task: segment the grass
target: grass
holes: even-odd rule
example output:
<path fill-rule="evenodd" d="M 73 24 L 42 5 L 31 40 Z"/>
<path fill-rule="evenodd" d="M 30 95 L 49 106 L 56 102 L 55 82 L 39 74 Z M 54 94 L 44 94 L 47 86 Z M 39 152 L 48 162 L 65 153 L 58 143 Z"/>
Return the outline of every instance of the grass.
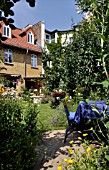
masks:
<path fill-rule="evenodd" d="M 61 104 L 57 107 L 53 109 L 50 107 L 50 103 L 46 103 L 48 104 L 40 104 L 38 107 L 38 109 L 39 113 L 37 119 L 38 117 L 38 120 L 39 124 L 38 122 L 39 128 L 42 124 L 42 126 L 44 130 L 44 131 L 53 130 L 57 130 L 66 129 L 67 123 L 68 125 L 66 115 L 64 111 L 64 108 L 63 103 L 59 103 Z M 71 106 L 69 107 L 74 109 L 71 110 L 70 108 L 70 111 L 75 111 L 77 106 L 78 105 L 73 105 L 75 106 Z"/>
<path fill-rule="evenodd" d="M 62 103 L 57 107 L 53 109 L 50 107 L 50 103 L 46 103 L 48 104 L 40 104 L 38 107 L 38 109 L 39 113 L 37 119 L 38 117 L 39 122 L 39 126 L 42 125 L 44 130 L 46 131 L 51 130 L 61 129 L 65 129 L 67 124 L 67 119 L 64 111 L 64 107 L 63 107 Z"/>

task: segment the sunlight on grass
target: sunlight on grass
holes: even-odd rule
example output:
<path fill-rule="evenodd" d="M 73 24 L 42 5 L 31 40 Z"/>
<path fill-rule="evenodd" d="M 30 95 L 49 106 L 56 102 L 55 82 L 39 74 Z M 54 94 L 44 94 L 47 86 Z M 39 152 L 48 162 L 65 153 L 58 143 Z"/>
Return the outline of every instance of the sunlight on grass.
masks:
<path fill-rule="evenodd" d="M 42 125 L 44 130 L 46 131 L 49 130 L 64 129 L 66 128 L 67 121 L 63 106 L 62 105 L 54 109 L 51 108 L 49 103 L 45 104 L 40 104 L 38 107 L 38 109 L 39 113 L 37 119 L 38 117 L 39 122 L 39 126 Z"/>

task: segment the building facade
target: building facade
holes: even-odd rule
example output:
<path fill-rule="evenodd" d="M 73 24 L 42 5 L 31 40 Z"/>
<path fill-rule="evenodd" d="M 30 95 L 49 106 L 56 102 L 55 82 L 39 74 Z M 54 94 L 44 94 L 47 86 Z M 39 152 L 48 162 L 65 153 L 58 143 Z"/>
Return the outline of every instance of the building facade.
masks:
<path fill-rule="evenodd" d="M 0 22 L 0 32 L 5 39 L 4 41 L 1 41 L 0 48 L 0 55 L 2 60 L 3 58 L 3 63 L 1 59 L 0 66 L 0 76 L 1 80 L 6 79 L 6 82 L 4 81 L 3 80 L 5 88 L 7 86 L 18 88 L 16 89 L 20 90 L 22 88 L 20 87 L 25 87 L 28 89 L 33 88 L 37 88 L 37 89 L 43 86 L 43 81 L 41 76 L 42 72 L 42 49 L 37 43 L 37 33 L 35 32 L 34 31 L 31 25 L 26 26 L 24 29 L 21 29 L 17 28 L 13 30 L 7 25 L 6 26 L 4 22 Z"/>
<path fill-rule="evenodd" d="M 0 22 L 0 32 L 4 38 L 4 41 L 1 41 L 0 48 L 0 55 L 4 62 L 0 62 L 0 79 L 5 79 L 8 81 L 3 85 L 6 86 L 13 86 L 18 89 L 21 89 L 21 87 L 25 87 L 28 89 L 32 88 L 39 89 L 40 87 L 44 87 L 44 72 L 42 60 L 43 54 L 43 49 L 46 48 L 46 43 L 57 42 L 59 35 L 61 35 L 61 41 L 62 45 L 66 45 L 73 42 L 73 35 L 74 29 L 61 31 L 57 30 L 50 31 L 45 29 L 45 23 L 43 22 L 39 22 L 33 25 L 28 25 L 23 29 L 15 28 L 13 31 L 7 24 L 6 26 L 4 22 Z M 73 28 L 78 29 L 78 25 Z M 51 67 L 52 63 L 50 63 Z"/>

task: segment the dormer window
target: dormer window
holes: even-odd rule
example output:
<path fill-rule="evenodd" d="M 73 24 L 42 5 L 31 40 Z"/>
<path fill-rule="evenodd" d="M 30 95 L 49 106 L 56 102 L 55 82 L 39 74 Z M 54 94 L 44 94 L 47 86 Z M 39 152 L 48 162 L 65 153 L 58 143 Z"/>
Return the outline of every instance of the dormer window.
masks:
<path fill-rule="evenodd" d="M 8 24 L 8 26 L 4 25 L 3 30 L 3 36 L 10 38 L 11 38 L 11 28 L 10 28 Z"/>
<path fill-rule="evenodd" d="M 34 36 L 32 32 L 28 32 L 28 43 L 34 44 Z"/>

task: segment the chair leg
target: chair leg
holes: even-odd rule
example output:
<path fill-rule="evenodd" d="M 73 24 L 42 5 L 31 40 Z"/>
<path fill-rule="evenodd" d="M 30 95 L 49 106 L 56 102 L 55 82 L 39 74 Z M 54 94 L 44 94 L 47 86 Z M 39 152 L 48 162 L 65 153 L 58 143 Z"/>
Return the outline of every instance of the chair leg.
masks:
<path fill-rule="evenodd" d="M 68 134 L 67 136 L 68 130 L 67 128 L 66 130 L 64 139 L 64 143 L 66 143 L 66 141 Z"/>
<path fill-rule="evenodd" d="M 64 139 L 64 143 L 66 143 L 66 140 L 69 134 L 71 134 L 73 132 L 73 128 L 72 125 L 68 125 L 68 128 L 67 126 Z M 68 134 L 68 132 L 69 132 L 69 133 Z"/>

